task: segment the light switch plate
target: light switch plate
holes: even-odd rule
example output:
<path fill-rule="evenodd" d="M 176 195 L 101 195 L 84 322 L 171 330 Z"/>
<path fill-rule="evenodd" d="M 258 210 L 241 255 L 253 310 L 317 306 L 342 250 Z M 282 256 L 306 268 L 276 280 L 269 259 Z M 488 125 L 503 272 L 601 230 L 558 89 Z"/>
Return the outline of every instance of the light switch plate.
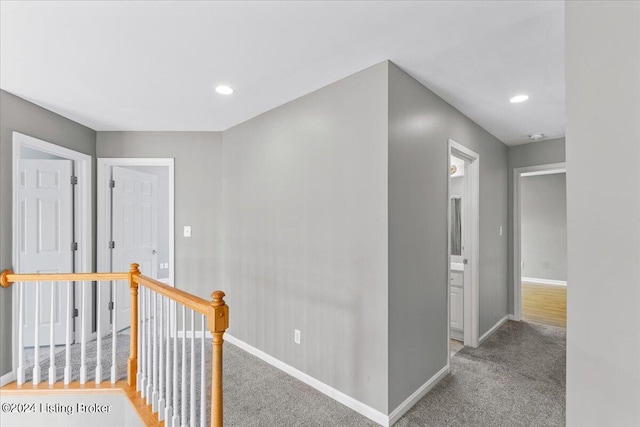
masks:
<path fill-rule="evenodd" d="M 184 237 L 191 237 L 191 227 L 189 226 L 184 226 Z"/>

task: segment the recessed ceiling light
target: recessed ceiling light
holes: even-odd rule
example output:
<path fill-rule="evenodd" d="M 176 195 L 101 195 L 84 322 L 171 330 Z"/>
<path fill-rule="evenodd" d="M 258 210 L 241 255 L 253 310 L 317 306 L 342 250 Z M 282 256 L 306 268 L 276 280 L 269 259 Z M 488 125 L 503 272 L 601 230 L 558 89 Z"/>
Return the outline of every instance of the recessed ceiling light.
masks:
<path fill-rule="evenodd" d="M 545 138 L 545 135 L 541 133 L 537 134 L 533 134 L 529 135 L 529 138 L 534 141 L 537 141 L 542 139 Z"/>
<path fill-rule="evenodd" d="M 524 94 L 520 94 L 522 95 L 517 95 L 512 97 L 510 100 L 511 103 L 520 103 L 525 101 L 529 99 L 529 96 Z"/>
<path fill-rule="evenodd" d="M 229 95 L 233 93 L 234 91 L 232 88 L 226 85 L 220 85 L 215 88 L 215 89 L 217 93 L 225 95 Z"/>

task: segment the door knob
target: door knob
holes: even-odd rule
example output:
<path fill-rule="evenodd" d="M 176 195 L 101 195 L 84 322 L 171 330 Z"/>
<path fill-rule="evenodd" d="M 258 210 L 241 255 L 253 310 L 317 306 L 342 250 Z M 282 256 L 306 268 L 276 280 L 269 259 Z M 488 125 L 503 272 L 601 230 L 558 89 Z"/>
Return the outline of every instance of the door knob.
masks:
<path fill-rule="evenodd" d="M 467 265 L 468 263 L 468 259 L 464 259 L 463 262 L 463 264 Z"/>
<path fill-rule="evenodd" d="M 157 254 L 157 250 L 153 249 L 155 250 L 152 250 L 152 254 L 155 254 L 153 255 Z"/>

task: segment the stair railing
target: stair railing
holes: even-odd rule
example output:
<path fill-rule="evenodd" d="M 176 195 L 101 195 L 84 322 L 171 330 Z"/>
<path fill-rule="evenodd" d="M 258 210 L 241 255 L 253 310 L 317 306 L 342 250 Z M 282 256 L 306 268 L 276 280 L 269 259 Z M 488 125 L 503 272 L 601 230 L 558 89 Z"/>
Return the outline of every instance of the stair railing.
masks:
<path fill-rule="evenodd" d="M 196 425 L 218 427 L 223 426 L 222 357 L 223 336 L 229 324 L 228 307 L 223 299 L 225 295 L 221 290 L 211 293 L 212 300 L 208 301 L 140 274 L 138 264 L 133 263 L 128 273 L 18 274 L 6 269 L 0 275 L 0 286 L 7 288 L 16 282 L 18 286 L 18 325 L 24 325 L 25 307 L 25 286 L 36 286 L 34 325 L 39 325 L 40 319 L 42 286 L 49 282 L 51 295 L 49 342 L 49 386 L 57 383 L 54 346 L 54 314 L 56 295 L 54 283 L 66 283 L 65 350 L 64 385 L 69 386 L 73 367 L 70 362 L 72 293 L 72 282 L 81 283 L 82 294 L 79 310 L 81 338 L 80 349 L 79 384 L 86 384 L 88 377 L 86 362 L 86 293 L 92 282 L 128 283 L 131 302 L 129 356 L 127 362 L 127 386 L 132 390 L 136 390 L 150 408 L 166 426 Z M 18 363 L 16 380 L 19 387 L 25 383 L 24 328 L 14 325 L 18 332 Z M 111 384 L 117 381 L 117 352 L 116 307 L 112 307 L 112 329 Z M 97 356 L 95 375 L 96 384 L 102 383 L 102 341 L 101 320 L 98 316 L 96 343 Z M 39 358 L 40 342 L 40 326 L 34 327 L 34 353 L 33 384 L 38 385 L 41 381 Z M 204 339 L 209 331 L 212 337 L 211 388 L 206 387 Z M 211 391 L 210 395 L 211 409 L 206 413 L 207 390 Z M 196 337 L 200 337 L 199 359 L 196 358 Z M 196 331 L 197 317 L 201 326 Z M 196 377 L 196 364 L 201 368 Z M 113 286 L 113 292 L 117 294 L 117 286 Z M 101 315 L 99 301 L 97 315 Z"/>

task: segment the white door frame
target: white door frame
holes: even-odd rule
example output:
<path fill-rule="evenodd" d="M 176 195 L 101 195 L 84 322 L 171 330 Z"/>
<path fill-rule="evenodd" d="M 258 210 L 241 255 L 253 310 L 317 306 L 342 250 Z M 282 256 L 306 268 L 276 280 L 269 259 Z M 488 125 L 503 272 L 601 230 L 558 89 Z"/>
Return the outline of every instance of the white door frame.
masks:
<path fill-rule="evenodd" d="M 465 204 L 467 208 L 465 213 L 468 230 L 463 234 L 465 240 L 464 245 L 470 260 L 464 275 L 464 345 L 478 348 L 479 342 L 479 181 L 480 155 L 455 141 L 449 138 L 448 143 L 447 170 L 447 276 L 447 325 L 448 347 L 450 343 L 450 318 L 451 254 L 450 231 L 451 205 L 450 201 L 451 195 L 449 170 L 451 165 L 451 154 L 469 161 L 466 165 L 465 171 L 467 186 L 464 191 L 470 202 Z M 447 355 L 450 359 L 450 351 Z"/>
<path fill-rule="evenodd" d="M 98 158 L 97 199 L 97 207 L 98 211 L 97 220 L 98 227 L 97 244 L 97 263 L 99 271 L 109 271 L 110 267 L 110 260 L 108 247 L 108 243 L 110 239 L 108 226 L 111 220 L 111 213 L 109 203 L 109 196 L 108 185 L 110 178 L 110 167 L 115 166 L 168 166 L 169 192 L 169 275 L 168 284 L 175 287 L 174 245 L 175 247 L 174 212 L 174 158 Z"/>
<path fill-rule="evenodd" d="M 513 183 L 513 282 L 514 290 L 513 294 L 514 302 L 513 300 L 514 311 L 513 320 L 522 321 L 521 280 L 521 254 L 521 178 L 527 176 L 544 175 L 562 173 L 566 173 L 566 163 L 562 162 L 560 163 L 546 164 L 526 167 L 514 168 Z"/>
<path fill-rule="evenodd" d="M 93 255 L 92 238 L 92 162 L 91 156 L 17 132 L 12 132 L 13 147 L 12 174 L 12 237 L 12 262 L 14 271 L 19 271 L 19 234 L 14 230 L 20 230 L 21 225 L 19 211 L 18 186 L 20 180 L 18 164 L 20 160 L 22 147 L 28 148 L 73 161 L 75 175 L 79 181 L 74 190 L 75 204 L 74 210 L 75 222 L 75 239 L 78 244 L 78 250 L 75 254 L 75 272 L 91 272 Z M 91 325 L 92 314 L 91 292 L 84 292 L 84 305 L 91 309 L 84 311 L 82 320 L 87 326 L 84 338 L 78 332 L 80 325 L 76 324 L 76 341 L 84 339 L 88 340 L 92 338 Z M 12 363 L 14 376 L 17 370 L 18 356 L 18 336 L 16 327 L 12 327 Z M 18 323 L 18 287 L 12 287 L 13 326 Z M 75 290 L 76 306 L 82 305 L 80 288 L 90 289 L 88 282 L 82 282 Z"/>

